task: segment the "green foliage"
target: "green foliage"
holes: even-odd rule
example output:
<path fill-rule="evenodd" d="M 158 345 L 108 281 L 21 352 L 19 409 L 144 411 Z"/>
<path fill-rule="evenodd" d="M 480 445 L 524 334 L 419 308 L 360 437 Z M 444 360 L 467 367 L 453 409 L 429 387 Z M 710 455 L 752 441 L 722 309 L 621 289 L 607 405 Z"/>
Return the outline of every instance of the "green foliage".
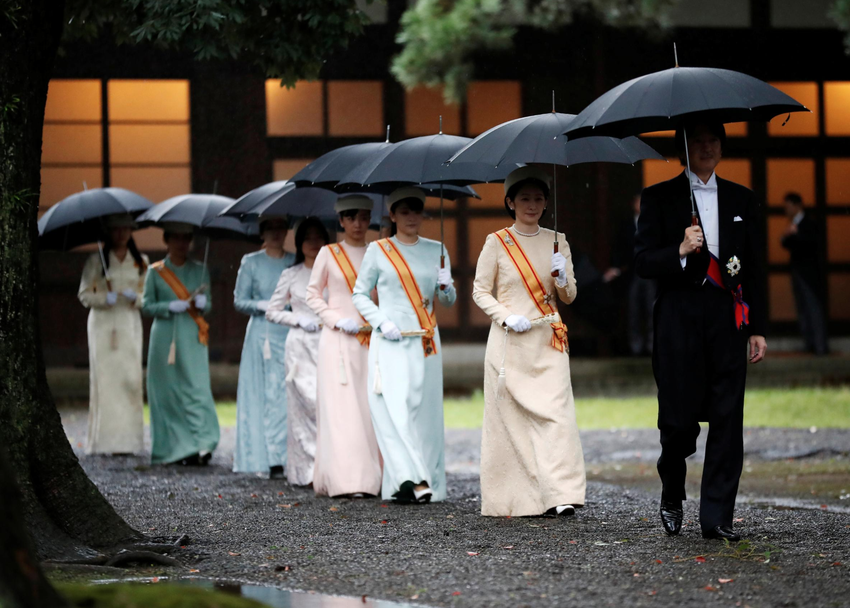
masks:
<path fill-rule="evenodd" d="M 255 65 L 268 77 L 281 78 L 283 85 L 292 86 L 298 79 L 317 79 L 324 61 L 334 53 L 347 47 L 350 40 L 362 32 L 368 18 L 357 9 L 355 0 L 67 0 L 65 40 L 92 40 L 103 35 L 111 35 L 118 44 L 150 43 L 155 47 L 190 51 L 198 60 L 239 58 Z"/>
<path fill-rule="evenodd" d="M 263 608 L 263 604 L 253 600 L 213 591 L 181 585 L 175 585 L 164 583 L 145 584 L 131 583 L 86 585 L 74 584 L 58 584 L 58 589 L 69 601 L 71 606 L 90 608 Z"/>
<path fill-rule="evenodd" d="M 834 0 L 828 14 L 831 19 L 838 25 L 839 29 L 846 33 L 844 40 L 846 54 L 850 54 L 850 0 Z"/>
<path fill-rule="evenodd" d="M 679 0 L 419 0 L 402 16 L 401 29 L 396 40 L 404 49 L 393 60 L 391 71 L 398 81 L 408 88 L 423 85 L 430 87 L 444 86 L 444 98 L 449 103 L 462 101 L 468 84 L 474 73 L 474 58 L 477 53 L 510 49 L 518 27 L 523 26 L 554 30 L 570 23 L 576 14 L 591 15 L 606 24 L 621 27 L 666 27 L 669 10 Z"/>

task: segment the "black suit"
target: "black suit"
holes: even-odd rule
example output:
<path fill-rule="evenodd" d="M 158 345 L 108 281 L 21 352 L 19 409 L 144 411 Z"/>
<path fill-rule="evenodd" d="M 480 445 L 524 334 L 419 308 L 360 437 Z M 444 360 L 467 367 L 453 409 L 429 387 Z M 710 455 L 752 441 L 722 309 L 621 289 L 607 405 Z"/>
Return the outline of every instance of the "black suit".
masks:
<path fill-rule="evenodd" d="M 781 243 L 790 253 L 790 268 L 799 324 L 808 350 L 820 355 L 828 353 L 825 318 L 819 296 L 820 286 L 818 263 L 818 236 L 816 223 L 805 214 L 797 226 L 797 232 L 783 237 Z"/>
<path fill-rule="evenodd" d="M 700 420 L 710 422 L 701 492 L 700 521 L 704 531 L 719 525 L 732 526 L 733 511 L 743 460 L 743 406 L 747 359 L 747 337 L 765 334 L 766 310 L 762 287 L 761 250 L 761 218 L 752 190 L 717 177 L 719 263 L 725 288 L 718 288 L 705 281 L 710 259 L 707 246 L 688 256 L 684 270 L 679 259 L 679 246 L 692 220 L 688 179 L 683 175 L 643 190 L 635 248 L 635 270 L 640 277 L 657 280 L 658 292 L 654 312 L 655 335 L 652 364 L 657 383 L 662 451 L 658 464 L 665 500 L 685 499 L 686 458 L 695 452 Z M 735 326 L 734 299 L 730 291 L 741 286 L 744 301 L 749 304 L 749 325 L 740 330 Z M 736 255 L 742 268 L 733 276 L 725 264 Z"/>

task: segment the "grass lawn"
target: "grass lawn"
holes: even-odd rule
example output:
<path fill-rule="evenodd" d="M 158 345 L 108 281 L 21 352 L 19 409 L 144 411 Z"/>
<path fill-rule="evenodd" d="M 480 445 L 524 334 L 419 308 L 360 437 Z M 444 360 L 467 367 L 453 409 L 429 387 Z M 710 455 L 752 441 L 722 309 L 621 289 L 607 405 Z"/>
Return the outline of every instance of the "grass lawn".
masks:
<path fill-rule="evenodd" d="M 757 389 L 747 391 L 745 406 L 745 425 L 759 427 L 821 427 L 850 428 L 850 387 L 839 388 Z M 655 397 L 636 397 L 632 398 L 602 398 L 580 399 L 576 401 L 578 425 L 583 429 L 636 428 L 656 428 L 657 404 Z M 445 400 L 445 423 L 447 428 L 477 428 L 481 426 L 484 404 L 483 394 L 478 392 L 469 398 L 454 398 Z M 217 406 L 220 424 L 225 427 L 236 426 L 236 408 L 234 402 L 219 402 Z M 147 406 L 145 412 L 145 422 L 149 422 Z"/>

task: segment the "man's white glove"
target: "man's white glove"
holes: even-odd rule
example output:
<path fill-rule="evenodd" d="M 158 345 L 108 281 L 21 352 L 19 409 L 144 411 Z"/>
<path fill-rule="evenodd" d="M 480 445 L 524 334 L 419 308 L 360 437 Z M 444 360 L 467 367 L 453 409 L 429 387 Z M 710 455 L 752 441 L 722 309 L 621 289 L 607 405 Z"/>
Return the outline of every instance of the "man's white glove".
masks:
<path fill-rule="evenodd" d="M 269 305 L 269 301 L 267 300 L 262 300 L 257 302 L 256 306 L 258 311 L 262 312 L 266 312 L 268 309 Z"/>
<path fill-rule="evenodd" d="M 296 325 L 305 331 L 311 333 L 318 331 L 319 325 L 313 320 L 308 317 L 304 316 L 300 316 L 297 320 Z"/>
<path fill-rule="evenodd" d="M 188 300 L 175 300 L 170 302 L 168 306 L 168 310 L 173 313 L 177 314 L 186 312 L 189 308 L 190 304 Z"/>
<path fill-rule="evenodd" d="M 451 275 L 451 271 L 449 267 L 443 268 L 437 267 L 438 277 L 437 285 L 451 285 L 453 282 Z"/>
<path fill-rule="evenodd" d="M 206 306 L 207 302 L 207 296 L 204 294 L 196 294 L 194 297 L 194 302 L 195 308 L 199 310 L 203 310 Z"/>
<path fill-rule="evenodd" d="M 506 326 L 515 332 L 520 333 L 525 332 L 531 329 L 531 323 L 525 316 L 519 315 L 510 315 L 504 322 Z"/>
<path fill-rule="evenodd" d="M 137 298 L 137 295 L 135 291 L 129 288 L 127 288 L 121 292 L 124 297 L 129 301 L 131 302 L 135 302 Z"/>
<path fill-rule="evenodd" d="M 359 325 L 354 319 L 348 318 L 341 318 L 335 325 L 336 328 L 347 334 L 352 335 L 356 335 L 359 331 Z"/>
<path fill-rule="evenodd" d="M 563 287 L 567 285 L 566 266 L 566 259 L 559 253 L 553 253 L 551 260 L 551 269 L 552 273 L 557 272 L 556 283 L 558 287 Z"/>
<path fill-rule="evenodd" d="M 399 329 L 392 321 L 384 321 L 379 327 L 380 330 L 384 338 L 393 341 L 399 341 L 402 337 L 401 331 Z"/>
<path fill-rule="evenodd" d="M 109 291 L 108 291 L 106 295 L 106 302 L 107 306 L 113 306 L 117 303 L 117 299 L 118 295 L 117 292 Z"/>

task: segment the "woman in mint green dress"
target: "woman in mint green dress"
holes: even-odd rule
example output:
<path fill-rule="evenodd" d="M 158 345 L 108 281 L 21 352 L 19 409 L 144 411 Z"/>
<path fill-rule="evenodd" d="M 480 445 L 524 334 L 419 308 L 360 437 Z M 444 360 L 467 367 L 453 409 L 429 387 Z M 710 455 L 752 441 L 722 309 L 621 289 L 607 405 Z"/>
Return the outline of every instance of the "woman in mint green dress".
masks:
<path fill-rule="evenodd" d="M 152 463 L 177 463 L 187 465 L 207 464 L 219 440 L 219 426 L 210 384 L 208 353 L 208 325 L 202 316 L 211 310 L 211 301 L 208 295 L 210 283 L 209 274 L 202 265 L 188 257 L 193 235 L 191 225 L 170 223 L 165 226 L 164 238 L 168 253 L 165 259 L 150 266 L 146 277 L 142 305 L 142 313 L 154 319 L 150 336 L 147 370 L 147 387 L 151 416 Z"/>
<path fill-rule="evenodd" d="M 264 245 L 262 250 L 244 256 L 238 273 L 234 294 L 234 307 L 249 318 L 240 362 L 237 401 L 236 449 L 233 468 L 234 472 L 268 473 L 271 478 L 283 478 L 287 455 L 287 423 L 286 370 L 284 358 L 286 338 L 290 327 L 268 322 L 265 315 L 269 302 L 282 272 L 293 264 L 295 256 L 282 250 L 288 229 L 287 221 L 281 217 L 264 221 L 260 226 Z"/>
<path fill-rule="evenodd" d="M 389 196 L 390 217 L 397 229 L 396 236 L 370 243 L 363 259 L 352 296 L 355 306 L 373 328 L 369 353 L 368 387 L 371 416 L 383 461 L 382 498 L 405 503 L 420 503 L 444 500 L 446 496 L 444 442 L 442 349 L 435 312 L 437 300 L 443 306 L 452 306 L 456 299 L 447 255 L 445 268 L 440 267 L 441 243 L 418 236 L 423 217 L 424 195 L 417 188 L 402 188 Z M 369 294 L 377 287 L 378 305 L 373 302 Z"/>

